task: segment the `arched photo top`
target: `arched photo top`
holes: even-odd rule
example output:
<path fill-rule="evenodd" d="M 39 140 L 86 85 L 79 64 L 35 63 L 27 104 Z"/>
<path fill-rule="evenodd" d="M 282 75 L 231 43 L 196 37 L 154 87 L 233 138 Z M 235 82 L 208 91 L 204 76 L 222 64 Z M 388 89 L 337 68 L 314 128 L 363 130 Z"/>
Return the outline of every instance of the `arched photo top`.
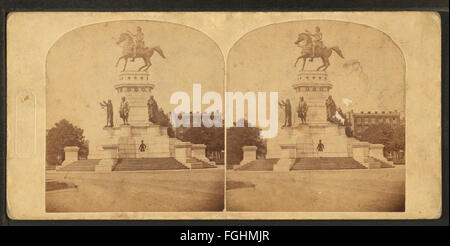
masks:
<path fill-rule="evenodd" d="M 148 67 L 148 81 L 155 85 L 152 92 L 160 107 L 168 114 L 176 105 L 172 105 L 169 100 L 172 93 L 182 91 L 192 95 L 193 83 L 202 84 L 202 91 L 216 91 L 220 93 L 223 91 L 224 71 L 224 57 L 216 42 L 199 30 L 184 25 L 160 21 L 142 20 L 126 20 L 98 23 L 79 27 L 68 32 L 61 36 L 48 51 L 46 63 L 47 129 L 61 119 L 67 119 L 86 130 L 86 135 L 95 134 L 99 127 L 104 125 L 103 118 L 98 115 L 104 113 L 98 104 L 103 100 L 112 99 L 114 106 L 118 107 L 120 100 L 113 86 L 118 83 L 118 75 L 124 69 L 125 59 L 118 60 L 126 51 L 124 47 L 126 41 L 119 42 L 122 34 L 128 34 L 136 40 L 141 39 L 146 47 L 159 47 L 160 51 L 156 50 L 150 58 L 151 66 Z M 136 71 L 146 63 L 141 58 L 137 58 L 133 61 L 129 58 L 126 69 L 132 71 Z M 138 27 L 144 37 L 136 37 Z"/>
<path fill-rule="evenodd" d="M 291 86 L 296 83 L 297 75 L 305 61 L 305 70 L 315 70 L 324 64 L 321 58 L 307 59 L 299 59 L 295 67 L 296 62 L 306 47 L 306 41 L 297 42 L 300 34 L 310 33 L 311 39 L 314 43 L 317 26 L 324 46 L 330 48 L 338 48 L 330 51 L 329 66 L 325 69 L 333 85 L 332 94 L 338 99 L 340 105 L 343 98 L 351 99 L 354 103 L 348 110 L 395 110 L 404 111 L 405 70 L 406 66 L 404 56 L 398 45 L 385 33 L 375 28 L 365 25 L 349 22 L 330 20 L 301 20 L 272 24 L 258 28 L 247 33 L 238 40 L 229 51 L 227 63 L 227 90 L 232 91 L 239 89 L 246 91 L 279 91 L 280 98 L 296 96 Z"/>

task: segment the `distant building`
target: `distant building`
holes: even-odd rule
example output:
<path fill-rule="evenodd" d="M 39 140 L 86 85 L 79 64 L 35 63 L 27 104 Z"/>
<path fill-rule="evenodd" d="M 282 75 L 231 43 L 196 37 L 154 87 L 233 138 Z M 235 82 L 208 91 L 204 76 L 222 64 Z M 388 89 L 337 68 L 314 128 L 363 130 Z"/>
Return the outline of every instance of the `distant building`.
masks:
<path fill-rule="evenodd" d="M 372 111 L 356 113 L 353 110 L 348 113 L 348 118 L 351 124 L 351 129 L 352 127 L 353 134 L 356 138 L 360 138 L 363 132 L 370 126 L 382 124 L 387 124 L 392 126 L 397 125 L 404 124 L 404 119 L 400 120 L 400 114 L 396 109 L 394 112 L 390 111 L 385 111 L 377 112 L 379 111 L 370 112 Z"/>

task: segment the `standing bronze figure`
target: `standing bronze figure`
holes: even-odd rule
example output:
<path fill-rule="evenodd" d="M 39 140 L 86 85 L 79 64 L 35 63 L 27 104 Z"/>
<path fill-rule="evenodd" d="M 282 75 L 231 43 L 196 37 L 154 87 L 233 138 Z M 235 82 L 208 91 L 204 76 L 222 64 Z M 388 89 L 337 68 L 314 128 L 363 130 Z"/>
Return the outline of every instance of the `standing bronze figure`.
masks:
<path fill-rule="evenodd" d="M 124 125 L 128 125 L 129 107 L 128 100 L 127 102 L 125 97 L 122 97 L 122 101 L 120 107 L 120 117 L 122 118 L 123 122 Z"/>
<path fill-rule="evenodd" d="M 286 101 L 283 101 L 279 102 L 279 106 L 284 109 L 285 113 L 285 121 L 283 127 L 290 127 L 292 126 L 291 109 L 291 104 L 289 99 L 286 99 Z"/>
<path fill-rule="evenodd" d="M 300 101 L 297 110 L 298 117 L 301 119 L 301 124 L 306 124 L 307 120 L 307 116 L 308 106 L 306 102 L 302 96 L 300 99 Z"/>
<path fill-rule="evenodd" d="M 149 100 L 147 101 L 148 115 L 148 121 L 153 123 L 157 123 L 158 119 L 157 117 L 158 115 L 158 106 L 156 101 L 154 98 L 154 96 L 151 96 Z"/>
<path fill-rule="evenodd" d="M 107 123 L 106 123 L 105 127 L 112 127 L 114 126 L 113 119 L 113 106 L 110 98 L 108 101 L 109 102 L 102 101 L 104 102 L 100 102 L 100 104 L 102 108 L 106 108 L 107 114 Z"/>
<path fill-rule="evenodd" d="M 336 114 L 336 105 L 331 95 L 327 98 L 327 99 L 325 103 L 326 107 L 327 115 L 327 120 L 331 122 L 333 122 L 334 118 Z"/>

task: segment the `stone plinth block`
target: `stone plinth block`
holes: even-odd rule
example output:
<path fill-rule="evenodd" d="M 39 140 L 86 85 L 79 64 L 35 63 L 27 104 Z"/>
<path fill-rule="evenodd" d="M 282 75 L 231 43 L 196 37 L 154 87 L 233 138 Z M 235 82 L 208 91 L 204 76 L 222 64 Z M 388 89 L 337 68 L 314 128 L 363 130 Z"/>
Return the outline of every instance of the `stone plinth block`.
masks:
<path fill-rule="evenodd" d="M 365 166 L 365 167 L 369 167 L 368 160 L 369 152 L 369 148 L 370 144 L 367 142 L 354 142 L 352 146 L 352 154 L 353 158 L 361 164 Z"/>
<path fill-rule="evenodd" d="M 105 153 L 105 157 L 102 159 L 100 161 L 95 167 L 95 172 L 98 173 L 111 172 L 117 163 L 118 159 L 118 145 L 114 144 L 106 144 L 108 145 L 103 145 L 102 147 Z"/>
<path fill-rule="evenodd" d="M 385 159 L 383 154 L 383 150 L 384 146 L 383 144 L 370 144 L 369 149 L 369 156 L 372 157 L 382 160 Z"/>
<path fill-rule="evenodd" d="M 295 162 L 296 154 L 296 144 L 280 144 L 281 152 L 281 157 L 275 165 L 274 164 L 273 170 L 276 171 L 290 171 Z"/>
<path fill-rule="evenodd" d="M 159 125 L 152 125 L 154 124 L 147 126 L 147 135 L 150 136 L 161 136 L 161 131 Z"/>
<path fill-rule="evenodd" d="M 192 157 L 196 158 L 203 161 L 213 165 L 215 165 L 215 163 L 210 161 L 206 156 L 206 145 L 202 144 L 192 144 L 191 151 L 192 149 Z"/>
<path fill-rule="evenodd" d="M 121 125 L 120 128 L 120 136 L 127 137 L 132 136 L 131 126 L 129 125 Z"/>
<path fill-rule="evenodd" d="M 175 159 L 179 161 L 185 165 L 189 167 L 188 161 L 191 157 L 191 148 L 192 144 L 188 142 L 181 142 L 175 144 Z"/>
<path fill-rule="evenodd" d="M 255 146 L 244 146 L 243 148 L 242 146 L 243 154 L 243 159 L 240 164 L 241 165 L 242 165 L 251 161 L 256 160 L 256 153 L 257 147 Z"/>
<path fill-rule="evenodd" d="M 79 147 L 75 146 L 68 146 L 64 148 L 65 155 L 65 159 L 64 161 L 61 165 L 61 167 L 66 166 L 66 165 L 78 160 L 78 157 Z"/>
<path fill-rule="evenodd" d="M 167 131 L 168 127 L 163 126 L 159 126 L 160 131 L 160 135 L 163 136 L 168 136 Z"/>

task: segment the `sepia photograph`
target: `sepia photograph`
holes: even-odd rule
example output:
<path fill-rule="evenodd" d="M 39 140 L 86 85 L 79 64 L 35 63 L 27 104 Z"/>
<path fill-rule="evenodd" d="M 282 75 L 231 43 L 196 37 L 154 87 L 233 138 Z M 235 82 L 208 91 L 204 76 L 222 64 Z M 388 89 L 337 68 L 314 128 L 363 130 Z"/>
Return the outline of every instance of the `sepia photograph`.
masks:
<path fill-rule="evenodd" d="M 276 137 L 270 138 L 261 137 L 265 122 L 261 122 L 260 114 L 273 116 L 273 111 L 260 112 L 258 107 L 258 122 L 253 125 L 249 118 L 256 109 L 249 104 L 247 117 L 243 119 L 247 124 L 243 129 L 227 128 L 227 209 L 231 211 L 298 211 L 349 212 L 403 212 L 405 208 L 405 112 L 405 62 L 402 52 L 389 36 L 374 28 L 349 22 L 318 20 L 314 21 L 295 21 L 270 25 L 249 32 L 236 42 L 230 52 L 227 63 L 228 90 L 247 92 L 245 100 L 252 101 L 251 91 L 265 92 L 278 91 L 278 124 Z M 241 139 L 243 133 L 247 138 Z"/>
<path fill-rule="evenodd" d="M 441 20 L 439 14 L 432 12 L 11 12 L 7 19 L 7 138 L 6 201 L 8 217 L 15 219 L 42 220 L 392 220 L 439 218 L 442 214 L 441 81 Z"/>
<path fill-rule="evenodd" d="M 211 128 L 174 128 L 169 117 L 173 107 L 170 103 L 171 94 L 180 91 L 192 92 L 192 81 L 199 81 L 203 89 L 222 92 L 223 80 L 223 60 L 221 52 L 213 41 L 201 32 L 185 26 L 153 21 L 114 21 L 84 26 L 66 33 L 56 41 L 48 53 L 46 64 L 47 83 L 46 88 L 46 192 L 46 212 L 179 211 L 222 211 L 224 207 L 224 163 L 223 159 L 224 145 L 223 127 Z"/>

